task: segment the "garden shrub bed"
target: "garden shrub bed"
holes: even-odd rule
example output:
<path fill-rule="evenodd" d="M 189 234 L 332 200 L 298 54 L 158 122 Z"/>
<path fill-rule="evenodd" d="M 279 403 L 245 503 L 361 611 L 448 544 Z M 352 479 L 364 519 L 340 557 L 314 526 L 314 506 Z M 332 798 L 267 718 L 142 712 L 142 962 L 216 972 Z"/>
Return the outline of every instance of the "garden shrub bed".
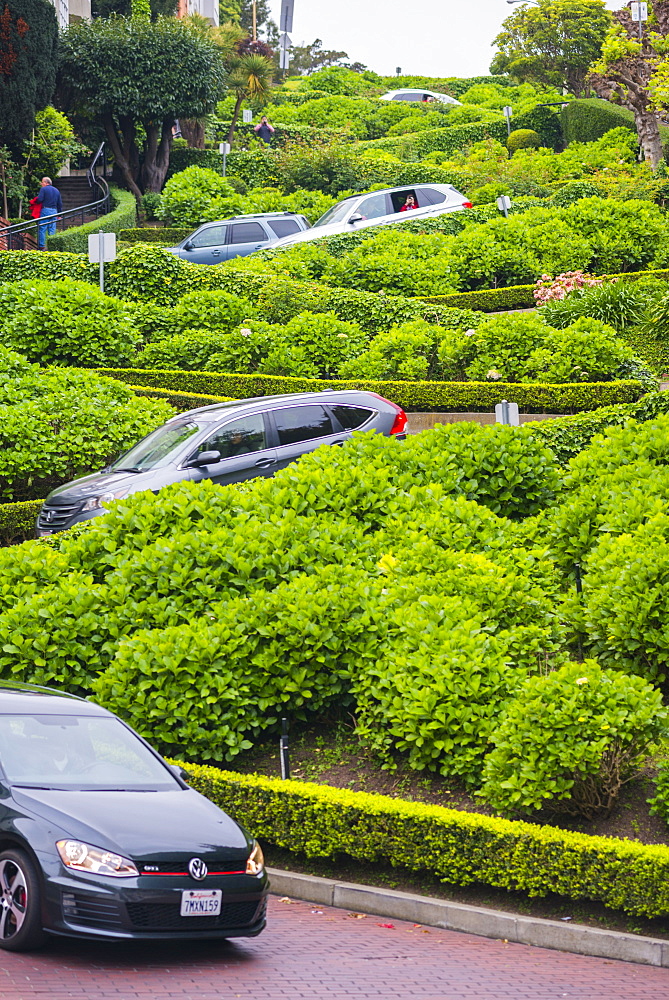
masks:
<path fill-rule="evenodd" d="M 34 537 L 36 519 L 44 501 L 40 499 L 15 503 L 0 504 L 0 546 L 10 545 Z"/>
<path fill-rule="evenodd" d="M 431 296 L 417 296 L 420 301 L 438 305 L 443 305 L 455 308 L 469 309 L 486 312 L 508 310 L 535 306 L 534 294 L 535 284 L 526 284 L 491 289 Z M 652 269 L 642 271 L 613 274 L 599 276 L 602 281 L 635 281 L 646 278 L 655 278 L 669 281 L 669 269 Z"/>
<path fill-rule="evenodd" d="M 374 862 L 384 861 L 416 871 L 429 870 L 451 883 L 462 885 L 481 883 L 500 888 L 525 891 L 531 896 L 544 896 L 554 892 L 575 900 L 588 899 L 630 914 L 654 917 L 669 915 L 669 848 L 564 831 L 559 829 L 452 810 L 441 807 L 303 782 L 234 773 L 207 766 L 184 763 L 191 785 L 267 842 L 312 857 L 327 857 L 339 853 Z"/>
<path fill-rule="evenodd" d="M 47 247 L 49 251 L 88 253 L 88 237 L 100 231 L 117 233 L 135 225 L 136 219 L 136 202 L 134 197 L 130 192 L 111 187 L 110 191 L 114 207 L 111 212 L 93 221 L 80 226 L 70 228 L 60 233 L 47 237 Z"/>
<path fill-rule="evenodd" d="M 162 399 L 181 412 L 200 407 L 222 402 L 226 402 L 236 397 L 173 391 L 172 389 L 153 388 L 131 385 L 129 386 L 137 395 L 151 398 Z"/>
<path fill-rule="evenodd" d="M 489 412 L 504 398 L 517 403 L 522 412 L 556 413 L 561 414 L 592 410 L 602 406 L 634 402 L 643 395 L 643 386 L 639 381 L 628 380 L 594 383 L 542 384 L 495 382 L 403 382 L 358 380 L 306 379 L 258 374 L 252 375 L 200 372 L 99 368 L 96 372 L 130 384 L 135 388 L 144 386 L 180 392 L 236 398 L 338 389 L 349 389 L 375 392 L 394 401 L 408 411 L 431 412 Z"/>

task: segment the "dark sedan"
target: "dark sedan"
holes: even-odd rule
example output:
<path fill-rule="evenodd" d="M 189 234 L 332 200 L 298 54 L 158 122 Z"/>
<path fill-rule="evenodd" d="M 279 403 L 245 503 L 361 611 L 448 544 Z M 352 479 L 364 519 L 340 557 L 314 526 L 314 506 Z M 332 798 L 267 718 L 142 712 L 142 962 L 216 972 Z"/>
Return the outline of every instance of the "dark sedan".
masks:
<path fill-rule="evenodd" d="M 47 535 L 70 527 L 75 523 L 106 513 L 105 504 L 143 490 L 157 492 L 163 487 L 179 481 L 210 479 L 224 485 L 260 476 L 270 476 L 302 455 L 322 445 L 342 445 L 354 431 L 376 431 L 385 435 L 404 435 L 407 421 L 406 414 L 399 406 L 374 393 L 351 390 L 334 391 L 263 397 L 216 404 L 180 414 L 149 435 L 105 470 L 81 478 L 57 488 L 48 495 L 37 520 L 37 536 Z"/>
<path fill-rule="evenodd" d="M 0 684 L 0 948 L 17 951 L 38 947 L 48 934 L 93 938 L 190 939 L 255 936 L 264 929 L 268 882 L 259 845 L 230 817 L 186 784 L 179 769 L 171 767 L 139 736 L 109 711 L 87 701 L 29 685 Z"/>

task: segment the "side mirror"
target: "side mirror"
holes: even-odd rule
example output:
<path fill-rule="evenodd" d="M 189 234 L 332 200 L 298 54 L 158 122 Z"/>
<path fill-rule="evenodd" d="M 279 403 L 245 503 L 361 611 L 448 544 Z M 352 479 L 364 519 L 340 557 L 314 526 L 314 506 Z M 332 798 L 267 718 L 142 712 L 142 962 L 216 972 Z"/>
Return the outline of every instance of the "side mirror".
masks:
<path fill-rule="evenodd" d="M 192 467 L 200 467 L 209 465 L 217 462 L 221 459 L 220 451 L 216 450 L 212 450 L 203 452 L 193 458 L 188 464 Z"/>
<path fill-rule="evenodd" d="M 168 764 L 169 769 L 180 779 L 187 782 L 191 775 L 179 765 L 173 764 Z"/>
<path fill-rule="evenodd" d="M 348 220 L 348 224 L 353 224 L 364 220 L 362 214 L 356 213 L 351 216 Z"/>
<path fill-rule="evenodd" d="M 193 249 L 193 243 L 189 240 L 183 245 L 182 249 L 186 251 L 189 251 Z"/>

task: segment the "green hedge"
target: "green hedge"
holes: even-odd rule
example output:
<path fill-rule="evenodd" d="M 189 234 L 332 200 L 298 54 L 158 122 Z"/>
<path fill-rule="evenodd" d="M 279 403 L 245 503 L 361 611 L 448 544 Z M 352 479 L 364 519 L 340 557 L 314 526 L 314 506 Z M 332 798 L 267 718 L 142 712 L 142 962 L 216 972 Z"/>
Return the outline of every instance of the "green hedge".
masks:
<path fill-rule="evenodd" d="M 398 155 L 406 148 L 409 140 L 412 152 L 419 156 L 438 151 L 450 154 L 458 151 L 478 141 L 492 137 L 504 143 L 507 137 L 507 126 L 503 117 L 499 122 L 483 123 L 432 129 L 412 133 L 408 136 L 394 136 L 381 139 L 364 141 L 356 144 L 355 151 L 376 150 L 388 152 Z"/>
<path fill-rule="evenodd" d="M 17 543 L 34 537 L 36 520 L 44 500 L 35 500 L 15 503 L 0 504 L 0 545 L 4 546 Z"/>
<path fill-rule="evenodd" d="M 589 899 L 629 914 L 657 917 L 669 915 L 669 846 L 645 845 L 632 841 L 598 837 L 418 803 L 298 781 L 232 773 L 211 767 L 184 763 L 191 785 L 227 812 L 259 838 L 277 846 L 312 857 L 332 857 L 342 853 L 364 861 L 388 863 L 415 871 L 427 871 L 448 883 L 458 885 L 483 884 L 514 891 L 523 891 L 534 897 L 557 893 L 572 900 Z"/>
<path fill-rule="evenodd" d="M 202 168 L 215 170 L 222 173 L 222 158 L 217 149 L 201 149 L 184 146 L 180 148 L 173 148 L 170 153 L 170 162 L 166 179 L 190 166 L 196 165 Z"/>
<path fill-rule="evenodd" d="M 159 243 L 171 246 L 175 245 L 188 237 L 195 230 L 192 228 L 169 228 L 130 228 L 119 231 L 118 236 L 119 240 L 127 244 L 142 243 Z"/>
<path fill-rule="evenodd" d="M 595 141 L 613 128 L 626 127 L 635 132 L 634 115 L 632 111 L 598 98 L 572 100 L 562 109 L 561 118 L 563 134 L 565 143 Z"/>
<path fill-rule="evenodd" d="M 130 385 L 129 388 L 133 390 L 137 395 L 164 400 L 181 412 L 216 403 L 230 401 L 233 397 L 191 393 L 187 392 L 179 392 L 168 389 L 157 388 L 151 389 L 141 386 Z"/>
<path fill-rule="evenodd" d="M 409 412 L 489 412 L 504 398 L 518 403 L 521 412 L 563 414 L 591 410 L 602 406 L 637 401 L 643 393 L 642 382 L 627 380 L 598 383 L 542 384 L 462 382 L 420 382 L 310 379 L 279 376 L 180 371 L 99 368 L 96 373 L 115 378 L 135 387 L 145 386 L 190 393 L 241 398 L 289 393 L 322 391 L 328 389 L 352 389 L 375 392 L 392 400 Z"/>
<path fill-rule="evenodd" d="M 0 282 L 30 279 L 44 279 L 57 280 L 68 278 L 95 283 L 99 280 L 99 267 L 89 263 L 87 256 L 79 253 L 60 252 L 44 253 L 18 251 L 0 251 Z"/>
<path fill-rule="evenodd" d="M 118 233 L 122 230 L 135 225 L 136 221 L 136 202 L 134 196 L 129 192 L 115 188 L 110 189 L 114 206 L 110 213 L 82 226 L 74 227 L 47 237 L 47 249 L 55 251 L 81 253 L 88 253 L 88 236 L 102 230 L 108 233 Z"/>
<path fill-rule="evenodd" d="M 507 310 L 535 306 L 533 293 L 536 285 L 517 285 L 499 288 L 441 295 L 416 297 L 418 301 L 455 308 L 469 309 L 487 312 Z M 635 272 L 626 272 L 600 276 L 603 281 L 615 280 L 634 281 L 650 277 L 669 281 L 669 269 L 655 269 Z"/>

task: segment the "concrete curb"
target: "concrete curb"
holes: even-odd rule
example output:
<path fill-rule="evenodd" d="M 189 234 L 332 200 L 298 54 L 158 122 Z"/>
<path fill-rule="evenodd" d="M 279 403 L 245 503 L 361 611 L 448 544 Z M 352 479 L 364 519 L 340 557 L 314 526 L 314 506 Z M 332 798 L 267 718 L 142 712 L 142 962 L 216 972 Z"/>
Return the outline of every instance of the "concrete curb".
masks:
<path fill-rule="evenodd" d="M 582 925 L 531 917 L 376 887 L 347 883 L 329 879 L 268 868 L 272 893 L 319 904 L 456 931 L 518 943 L 596 957 L 669 968 L 669 941 L 614 931 L 601 930 Z"/>

